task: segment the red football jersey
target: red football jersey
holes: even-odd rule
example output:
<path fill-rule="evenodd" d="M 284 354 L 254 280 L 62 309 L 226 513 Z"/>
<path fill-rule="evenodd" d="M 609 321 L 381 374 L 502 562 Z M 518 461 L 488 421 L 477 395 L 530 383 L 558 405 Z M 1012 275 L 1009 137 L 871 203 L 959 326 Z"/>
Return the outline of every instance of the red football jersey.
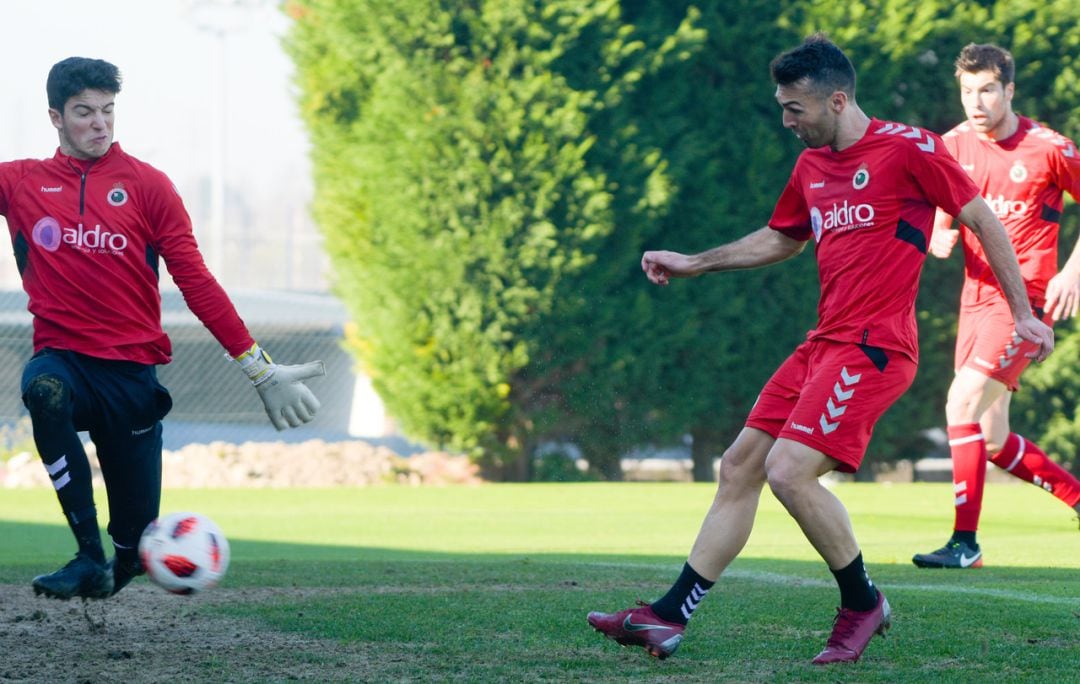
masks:
<path fill-rule="evenodd" d="M 1059 224 L 1065 191 L 1080 200 L 1080 156 L 1073 141 L 1020 115 L 1017 131 L 1004 140 L 992 141 L 980 138 L 966 121 L 942 136 L 946 147 L 971 177 L 1006 229 L 1018 259 L 1023 277 L 1033 306 L 1043 307 L 1048 280 L 1057 273 Z M 976 304 L 990 297 L 1004 297 L 987 261 L 984 250 L 971 231 L 962 226 L 966 276 L 962 297 L 963 303 Z"/>
<path fill-rule="evenodd" d="M 156 364 L 169 362 L 172 346 L 161 325 L 161 300 L 158 284 L 158 257 L 162 257 L 189 307 L 230 354 L 239 355 L 254 342 L 224 291 L 206 268 L 193 235 L 190 220 L 172 183 L 160 171 L 130 156 L 115 143 L 105 155 L 92 163 L 71 158 L 58 150 L 52 159 L 0 163 L 0 213 L 6 217 L 16 258 L 33 317 L 35 352 L 45 347 L 70 350 L 98 358 Z"/>
<path fill-rule="evenodd" d="M 915 308 L 918 283 L 937 206 L 954 215 L 978 194 L 978 189 L 944 148 L 941 138 L 931 132 L 901 124 L 872 119 L 865 135 L 858 142 L 839 153 L 827 147 L 802 151 L 768 225 L 797 240 L 815 239 L 821 291 L 817 326 L 808 333 L 808 339 L 822 338 L 864 344 L 899 351 L 918 361 L 918 343 Z"/>

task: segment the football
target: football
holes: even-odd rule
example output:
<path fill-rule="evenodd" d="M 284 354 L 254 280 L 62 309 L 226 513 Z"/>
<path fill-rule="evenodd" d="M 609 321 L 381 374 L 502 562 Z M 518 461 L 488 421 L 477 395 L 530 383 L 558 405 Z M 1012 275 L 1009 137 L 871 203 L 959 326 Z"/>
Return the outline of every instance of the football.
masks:
<path fill-rule="evenodd" d="M 153 582 L 170 592 L 177 594 L 191 594 L 207 590 L 215 586 L 225 574 L 229 563 L 230 553 L 228 541 L 215 523 L 203 514 L 188 512 L 179 512 L 162 516 L 150 523 L 142 534 L 139 545 L 139 555 L 146 573 Z"/>

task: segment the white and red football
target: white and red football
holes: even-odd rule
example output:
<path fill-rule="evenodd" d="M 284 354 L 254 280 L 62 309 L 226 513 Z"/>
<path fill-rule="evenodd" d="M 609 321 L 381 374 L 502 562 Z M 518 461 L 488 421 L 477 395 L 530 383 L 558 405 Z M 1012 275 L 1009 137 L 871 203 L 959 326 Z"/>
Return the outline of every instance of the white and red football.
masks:
<path fill-rule="evenodd" d="M 228 542 L 218 526 L 203 514 L 188 512 L 178 512 L 162 516 L 150 523 L 142 534 L 139 545 L 139 554 L 144 568 L 152 581 L 168 591 L 177 594 L 191 594 L 207 590 L 215 586 L 225 574 L 229 563 L 230 551 Z"/>

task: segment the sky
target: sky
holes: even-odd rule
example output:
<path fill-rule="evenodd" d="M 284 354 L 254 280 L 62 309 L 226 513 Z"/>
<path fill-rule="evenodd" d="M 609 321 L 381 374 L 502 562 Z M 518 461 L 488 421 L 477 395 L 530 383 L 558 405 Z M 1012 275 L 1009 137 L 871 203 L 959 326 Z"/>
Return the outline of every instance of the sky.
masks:
<path fill-rule="evenodd" d="M 312 191 L 306 132 L 299 118 L 292 64 L 280 44 L 290 21 L 268 0 L 0 0 L 0 64 L 4 65 L 4 102 L 0 109 L 0 160 L 52 157 L 58 138 L 48 119 L 45 81 L 51 65 L 69 56 L 101 58 L 118 65 L 124 82 L 116 101 L 115 139 L 125 150 L 165 172 L 178 187 L 193 218 L 197 238 L 206 254 L 214 244 L 225 244 L 223 255 L 207 254 L 207 261 L 222 270 L 216 273 L 224 285 L 321 289 L 326 258 L 307 211 Z M 215 243 L 207 233 L 210 179 L 214 156 L 215 122 L 220 122 L 225 183 L 229 189 L 224 242 Z M 244 260 L 233 258 L 253 239 L 275 252 L 258 271 L 237 266 Z M 10 270 L 0 263 L 0 287 L 11 287 Z"/>

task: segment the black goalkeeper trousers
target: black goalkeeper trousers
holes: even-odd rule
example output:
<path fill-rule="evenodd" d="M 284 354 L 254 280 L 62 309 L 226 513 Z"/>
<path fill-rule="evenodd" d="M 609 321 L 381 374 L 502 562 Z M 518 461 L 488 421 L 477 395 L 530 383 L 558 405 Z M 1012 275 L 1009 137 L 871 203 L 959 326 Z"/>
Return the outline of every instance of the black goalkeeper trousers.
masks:
<path fill-rule="evenodd" d="M 110 520 L 108 531 L 114 543 L 122 547 L 135 548 L 147 524 L 158 516 L 161 496 L 162 438 L 161 420 L 173 406 L 169 392 L 158 382 L 155 366 L 126 361 L 103 360 L 64 350 L 44 349 L 32 357 L 24 369 L 21 388 L 25 404 L 28 389 L 37 380 L 49 377 L 53 387 L 57 379 L 64 387 L 63 395 L 69 399 L 63 408 L 73 431 L 87 432 L 95 446 L 107 494 Z M 87 501 L 92 501 L 92 487 L 87 466 L 70 470 L 85 474 L 65 484 L 83 493 Z M 77 454 L 65 454 L 65 459 L 87 458 L 82 450 Z M 47 466 L 56 455 L 41 453 Z M 67 421 L 61 420 L 61 429 L 67 429 Z"/>

